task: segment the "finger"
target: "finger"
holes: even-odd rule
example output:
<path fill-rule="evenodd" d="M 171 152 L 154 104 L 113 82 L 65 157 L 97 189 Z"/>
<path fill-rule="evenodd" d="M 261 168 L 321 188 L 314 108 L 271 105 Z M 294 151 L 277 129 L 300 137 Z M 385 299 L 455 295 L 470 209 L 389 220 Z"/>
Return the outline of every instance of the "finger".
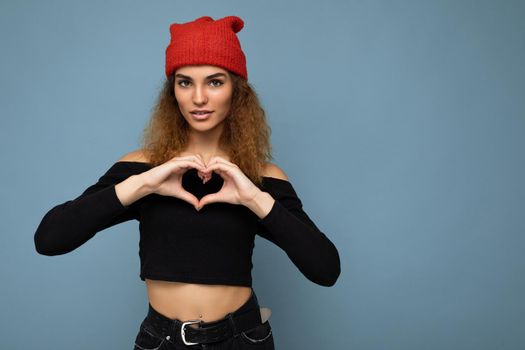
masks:
<path fill-rule="evenodd" d="M 199 154 L 195 155 L 197 156 L 204 167 L 206 167 L 206 163 L 204 161 L 203 157 Z"/>
<path fill-rule="evenodd" d="M 198 204 L 199 209 L 200 209 L 205 205 L 217 202 L 221 202 L 221 199 L 220 192 L 215 193 L 209 194 L 201 198 Z"/>
<path fill-rule="evenodd" d="M 203 171 L 201 170 L 198 171 L 198 175 L 201 179 L 203 182 L 203 184 L 210 180 L 212 176 L 212 171 L 207 169 Z"/>
<path fill-rule="evenodd" d="M 192 157 L 191 155 L 191 160 L 192 160 L 201 166 L 205 168 L 206 166 L 206 165 L 201 157 L 197 155 L 193 155 Z"/>
<path fill-rule="evenodd" d="M 202 158 L 198 155 L 188 155 L 184 156 L 177 156 L 172 158 L 171 161 L 177 162 L 182 161 L 192 161 L 204 167 L 205 167 L 205 164 Z"/>
<path fill-rule="evenodd" d="M 234 174 L 232 172 L 234 168 L 232 166 L 222 163 L 218 162 L 213 164 L 212 164 L 207 167 L 208 170 L 211 171 L 215 172 L 222 176 L 224 174 L 230 175 L 230 176 Z"/>
<path fill-rule="evenodd" d="M 203 173 L 199 172 L 199 177 L 202 179 L 203 183 L 204 184 L 210 180 L 211 179 L 211 175 L 210 175 Z"/>
<path fill-rule="evenodd" d="M 179 191 L 178 197 L 183 200 L 189 203 L 195 207 L 197 209 L 199 205 L 199 200 L 192 194 L 184 190 L 180 192 Z"/>
<path fill-rule="evenodd" d="M 211 175 L 203 174 L 201 178 L 202 178 L 203 182 L 203 184 L 204 184 L 210 180 L 211 179 Z"/>
<path fill-rule="evenodd" d="M 209 164 L 207 165 L 209 165 L 213 163 L 220 163 L 235 167 L 237 167 L 237 165 L 229 161 L 222 157 L 218 156 L 215 156 L 211 158 Z"/>
<path fill-rule="evenodd" d="M 204 167 L 206 167 L 206 165 L 201 155 L 199 154 L 195 154 L 197 155 L 193 155 L 198 163 Z"/>
<path fill-rule="evenodd" d="M 194 168 L 203 172 L 207 171 L 205 167 L 197 162 L 195 159 L 191 159 L 187 160 L 179 160 L 174 163 L 176 168 L 181 169 L 185 169 Z"/>

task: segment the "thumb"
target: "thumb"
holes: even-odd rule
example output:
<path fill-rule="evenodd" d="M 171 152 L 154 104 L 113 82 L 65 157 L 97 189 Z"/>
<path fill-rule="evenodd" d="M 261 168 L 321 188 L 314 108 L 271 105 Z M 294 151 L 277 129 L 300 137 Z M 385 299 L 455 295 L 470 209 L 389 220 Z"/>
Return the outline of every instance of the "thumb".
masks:
<path fill-rule="evenodd" d="M 189 203 L 195 207 L 196 209 L 199 205 L 199 200 L 192 194 L 184 190 L 179 193 L 178 197 L 183 200 Z"/>
<path fill-rule="evenodd" d="M 205 205 L 216 202 L 219 202 L 220 200 L 220 196 L 217 195 L 217 193 L 211 193 L 213 194 L 209 194 L 201 198 L 198 204 L 198 209 L 200 209 Z"/>

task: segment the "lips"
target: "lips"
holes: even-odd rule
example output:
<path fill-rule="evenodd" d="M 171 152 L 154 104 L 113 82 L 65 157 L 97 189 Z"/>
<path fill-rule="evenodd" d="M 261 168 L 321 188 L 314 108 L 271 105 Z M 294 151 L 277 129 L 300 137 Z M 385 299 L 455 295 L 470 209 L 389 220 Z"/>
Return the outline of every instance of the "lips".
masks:
<path fill-rule="evenodd" d="M 206 119 L 211 115 L 212 111 L 193 111 L 189 113 L 191 113 L 195 119 L 200 120 Z"/>

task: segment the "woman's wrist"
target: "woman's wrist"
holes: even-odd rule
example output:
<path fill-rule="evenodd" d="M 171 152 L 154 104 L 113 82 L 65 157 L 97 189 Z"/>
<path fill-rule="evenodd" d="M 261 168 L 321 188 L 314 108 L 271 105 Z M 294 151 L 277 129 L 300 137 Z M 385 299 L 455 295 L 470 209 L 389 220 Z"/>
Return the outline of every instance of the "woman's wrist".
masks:
<path fill-rule="evenodd" d="M 131 175 L 125 180 L 115 185 L 115 189 L 117 196 L 122 204 L 125 208 L 141 198 L 153 192 L 149 187 L 144 180 L 144 177 L 139 174 L 137 175 Z"/>
<path fill-rule="evenodd" d="M 275 201 L 275 199 L 267 192 L 259 191 L 251 200 L 244 204 L 247 207 L 255 213 L 259 218 L 259 219 L 263 219 L 271 210 Z"/>

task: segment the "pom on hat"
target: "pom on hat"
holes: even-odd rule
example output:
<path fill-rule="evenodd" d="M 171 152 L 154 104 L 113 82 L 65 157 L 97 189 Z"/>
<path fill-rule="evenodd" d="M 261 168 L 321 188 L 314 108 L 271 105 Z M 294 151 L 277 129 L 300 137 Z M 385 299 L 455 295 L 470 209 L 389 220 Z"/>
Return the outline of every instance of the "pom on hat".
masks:
<path fill-rule="evenodd" d="M 246 59 L 236 34 L 244 27 L 244 22 L 240 17 L 234 16 L 229 16 L 216 20 L 208 16 L 202 16 L 190 22 L 182 23 L 174 23 L 170 25 L 170 42 L 166 49 L 166 57 L 165 72 L 167 77 L 170 77 L 179 67 L 187 65 L 197 65 L 201 64 L 218 66 L 233 72 L 239 75 L 246 80 L 248 78 L 246 66 Z"/>

